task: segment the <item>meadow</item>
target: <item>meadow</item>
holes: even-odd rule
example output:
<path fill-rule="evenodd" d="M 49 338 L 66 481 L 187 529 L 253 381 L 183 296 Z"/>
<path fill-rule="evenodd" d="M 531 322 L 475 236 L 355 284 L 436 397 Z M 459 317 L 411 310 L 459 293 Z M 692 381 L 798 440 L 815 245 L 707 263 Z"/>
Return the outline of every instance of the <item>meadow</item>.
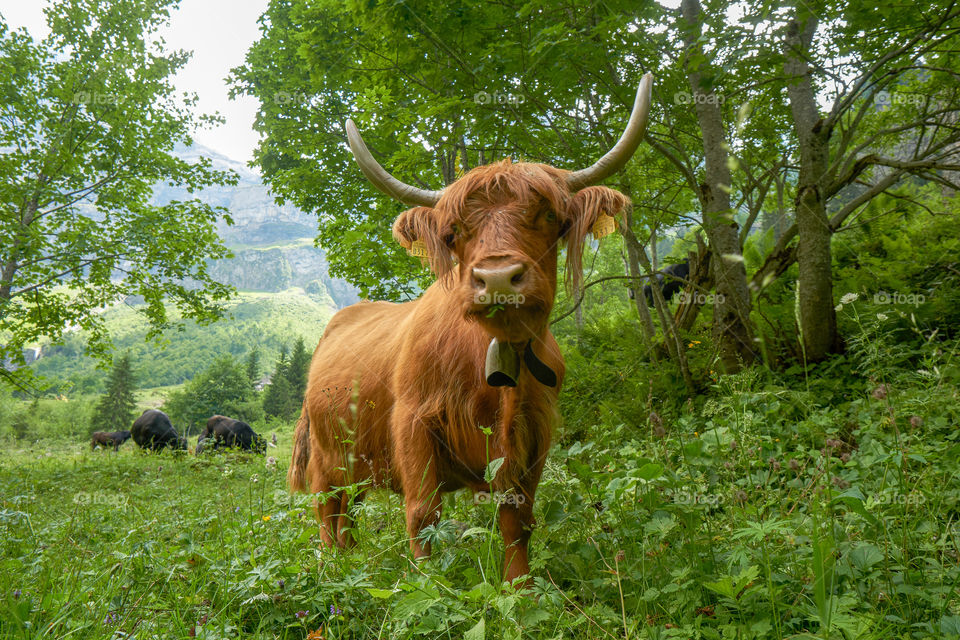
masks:
<path fill-rule="evenodd" d="M 857 350 L 820 366 L 834 375 L 774 374 L 757 369 L 722 378 L 694 400 L 648 413 L 645 425 L 626 422 L 611 407 L 638 408 L 631 380 L 642 380 L 654 398 L 652 370 L 630 376 L 585 413 L 570 403 L 539 489 L 531 554 L 533 578 L 527 590 L 500 583 L 502 544 L 496 528 L 495 505 L 462 492 L 446 497 L 443 520 L 423 533 L 435 543 L 432 559 L 415 564 L 409 556 L 400 497 L 376 490 L 356 510 L 356 548 L 320 550 L 309 496 L 289 494 L 285 481 L 293 424 L 278 426 L 279 445 L 262 457 L 247 455 L 142 454 L 129 442 L 118 452 L 90 451 L 86 441 L 56 437 L 8 441 L 0 458 L 2 557 L 0 568 L 0 635 L 4 638 L 788 638 L 943 638 L 960 634 L 960 567 L 958 393 L 955 353 L 936 350 L 929 370 L 889 369 L 883 382 L 858 374 Z M 872 356 L 889 364 L 892 355 L 881 350 Z"/>

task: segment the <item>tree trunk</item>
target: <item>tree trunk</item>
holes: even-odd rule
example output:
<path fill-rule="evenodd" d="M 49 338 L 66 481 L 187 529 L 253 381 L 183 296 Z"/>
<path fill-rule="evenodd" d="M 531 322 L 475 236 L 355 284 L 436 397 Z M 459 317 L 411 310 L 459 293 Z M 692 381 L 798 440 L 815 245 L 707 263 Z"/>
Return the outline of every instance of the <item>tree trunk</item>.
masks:
<path fill-rule="evenodd" d="M 796 17 L 788 25 L 785 46 L 784 72 L 788 79 L 787 89 L 795 131 L 798 136 L 801 162 L 795 203 L 798 238 L 797 257 L 799 270 L 798 283 L 798 314 L 805 359 L 812 362 L 821 361 L 838 347 L 836 320 L 832 289 L 831 228 L 826 212 L 824 181 L 829 163 L 829 146 L 830 130 L 825 127 L 819 113 L 806 59 L 817 24 L 816 18 L 801 5 L 796 11 Z"/>
<path fill-rule="evenodd" d="M 624 215 L 623 227 L 622 232 L 627 255 L 627 261 L 628 273 L 633 279 L 630 286 L 637 311 L 641 321 L 641 326 L 646 344 L 645 348 L 651 355 L 651 359 L 656 363 L 657 355 L 655 347 L 656 331 L 643 294 L 643 288 L 640 284 L 641 273 L 639 263 L 639 252 L 643 250 L 632 231 L 632 213 L 628 207 Z"/>
<path fill-rule="evenodd" d="M 712 253 L 711 263 L 717 292 L 714 308 L 714 338 L 720 351 L 721 367 L 724 372 L 734 372 L 756 360 L 756 355 L 750 319 L 751 299 L 739 239 L 738 226 L 734 219 L 729 196 L 731 181 L 726 140 L 719 100 L 708 83 L 704 83 L 702 69 L 709 69 L 709 63 L 702 62 L 695 67 L 688 66 L 687 73 L 697 117 L 700 125 L 704 147 L 705 177 L 698 194 L 703 212 L 703 227 L 707 235 Z M 682 0 L 681 8 L 688 59 L 691 54 L 703 55 L 700 40 L 701 8 L 698 0 Z"/>
<path fill-rule="evenodd" d="M 710 267 L 711 255 L 709 250 L 698 233 L 696 239 L 698 247 L 698 252 L 689 252 L 690 269 L 688 279 L 691 284 L 686 286 L 684 291 L 688 294 L 678 307 L 675 316 L 675 322 L 679 331 L 689 331 L 693 326 L 702 306 L 707 300 L 706 292 L 713 290 L 713 281 L 712 272 Z"/>

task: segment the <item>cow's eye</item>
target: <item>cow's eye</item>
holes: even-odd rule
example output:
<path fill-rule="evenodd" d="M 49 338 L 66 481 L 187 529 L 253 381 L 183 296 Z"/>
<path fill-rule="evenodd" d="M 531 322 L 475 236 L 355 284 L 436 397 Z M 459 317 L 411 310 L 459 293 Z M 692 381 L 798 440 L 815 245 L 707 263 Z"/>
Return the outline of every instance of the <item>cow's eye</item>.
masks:
<path fill-rule="evenodd" d="M 453 224 L 451 227 L 451 233 L 449 233 L 444 237 L 444 241 L 448 247 L 453 248 L 457 238 L 461 230 L 458 224 Z"/>
<path fill-rule="evenodd" d="M 552 223 L 556 222 L 557 218 L 556 213 L 552 211 L 547 211 L 546 215 L 545 216 L 546 221 Z"/>

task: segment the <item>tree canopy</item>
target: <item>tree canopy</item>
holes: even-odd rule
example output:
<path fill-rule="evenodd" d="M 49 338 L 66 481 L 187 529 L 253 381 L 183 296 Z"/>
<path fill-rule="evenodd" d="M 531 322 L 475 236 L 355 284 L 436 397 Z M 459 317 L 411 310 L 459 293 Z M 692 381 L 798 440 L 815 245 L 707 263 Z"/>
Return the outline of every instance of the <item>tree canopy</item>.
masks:
<path fill-rule="evenodd" d="M 468 168 L 507 156 L 572 168 L 591 163 L 617 139 L 643 72 L 655 72 L 655 104 L 647 141 L 624 172 L 610 180 L 635 201 L 626 225 L 627 274 L 635 278 L 661 267 L 654 248 L 659 234 L 684 228 L 704 231 L 709 268 L 702 286 L 709 292 L 722 368 L 733 370 L 757 357 L 755 298 L 799 261 L 798 321 L 806 358 L 818 361 L 838 346 L 830 280 L 832 240 L 875 199 L 888 202 L 910 196 L 897 189 L 909 178 L 956 187 L 958 131 L 952 120 L 960 103 L 955 74 L 959 8 L 948 2 L 922 10 L 832 2 L 750 5 L 684 0 L 676 10 L 654 3 L 530 2 L 480 3 L 412 1 L 398 4 L 273 0 L 263 19 L 263 34 L 233 78 L 234 90 L 261 99 L 256 128 L 265 134 L 255 159 L 277 194 L 320 216 L 319 242 L 328 248 L 333 271 L 353 281 L 370 297 L 407 298 L 429 279 L 389 238 L 390 224 L 401 208 L 360 179 L 345 142 L 344 121 L 353 117 L 379 162 L 407 183 L 436 188 L 451 182 Z M 668 345 L 679 341 L 668 316 L 661 323 Z M 638 309 L 651 342 L 653 326 L 645 309 Z M 892 28 L 876 30 L 878 10 Z"/>
<path fill-rule="evenodd" d="M 156 334 L 170 324 L 166 304 L 178 308 L 183 317 L 205 322 L 217 318 L 232 289 L 211 279 L 206 261 L 227 255 L 213 225 L 221 211 L 196 199 L 158 204 L 152 198 L 156 184 L 184 185 L 191 194 L 209 185 L 232 183 L 233 175 L 214 170 L 206 158 L 190 164 L 173 154 L 177 145 L 189 146 L 196 128 L 219 121 L 215 116 L 194 116 L 195 95 L 177 95 L 170 78 L 190 59 L 187 52 L 166 50 L 157 33 L 177 0 L 58 0 L 44 9 L 50 32 L 41 42 L 0 22 L 0 238 L 0 360 L 23 363 L 22 348 L 45 339 L 56 341 L 67 332 L 81 327 L 89 333 L 88 350 L 107 359 L 110 341 L 97 311 L 135 295 L 147 302 L 141 309 Z"/>

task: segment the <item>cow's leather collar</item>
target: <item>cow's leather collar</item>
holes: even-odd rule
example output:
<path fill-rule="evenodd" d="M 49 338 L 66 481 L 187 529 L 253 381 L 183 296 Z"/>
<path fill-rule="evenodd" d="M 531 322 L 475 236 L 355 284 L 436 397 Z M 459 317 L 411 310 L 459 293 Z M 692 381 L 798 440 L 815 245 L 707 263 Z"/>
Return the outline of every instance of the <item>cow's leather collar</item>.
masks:
<path fill-rule="evenodd" d="M 493 337 L 488 348 L 486 358 L 485 375 L 488 385 L 496 387 L 501 386 L 516 387 L 521 365 L 517 350 L 511 343 L 502 343 Z M 531 339 L 523 347 L 523 362 L 536 380 L 548 387 L 555 387 L 557 383 L 557 375 L 548 365 L 538 358 L 533 349 Z"/>

